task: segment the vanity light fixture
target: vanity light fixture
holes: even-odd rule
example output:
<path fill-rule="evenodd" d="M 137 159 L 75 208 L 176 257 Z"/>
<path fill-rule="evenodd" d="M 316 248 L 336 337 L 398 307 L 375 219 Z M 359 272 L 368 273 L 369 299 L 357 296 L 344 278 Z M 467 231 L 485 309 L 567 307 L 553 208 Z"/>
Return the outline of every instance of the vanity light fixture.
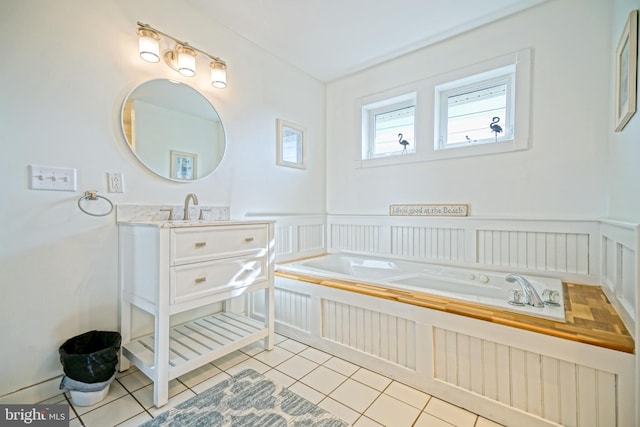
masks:
<path fill-rule="evenodd" d="M 211 83 L 213 87 L 220 88 L 225 88 L 227 83 L 226 78 L 226 63 L 219 61 L 215 60 L 210 63 L 211 73 Z"/>
<path fill-rule="evenodd" d="M 144 23 L 138 22 L 138 26 L 137 33 L 139 37 L 139 52 L 142 59 L 148 62 L 159 62 L 160 58 L 160 35 L 176 43 L 174 48 L 164 53 L 165 62 L 174 70 L 185 76 L 191 77 L 196 75 L 196 59 L 199 52 L 210 60 L 211 76 L 211 86 L 218 88 L 225 88 L 227 83 L 226 74 L 227 67 L 225 62 L 219 58 L 190 45 L 186 42 L 179 40 Z"/>
<path fill-rule="evenodd" d="M 139 37 L 139 47 L 140 57 L 145 61 L 154 63 L 160 61 L 159 52 L 159 36 L 155 31 L 144 28 L 139 27 L 137 33 Z"/>
<path fill-rule="evenodd" d="M 196 51 L 187 45 L 176 44 L 176 45 L 173 51 L 167 51 L 164 56 L 165 62 L 173 69 L 183 75 L 189 77 L 195 76 L 196 72 Z"/>

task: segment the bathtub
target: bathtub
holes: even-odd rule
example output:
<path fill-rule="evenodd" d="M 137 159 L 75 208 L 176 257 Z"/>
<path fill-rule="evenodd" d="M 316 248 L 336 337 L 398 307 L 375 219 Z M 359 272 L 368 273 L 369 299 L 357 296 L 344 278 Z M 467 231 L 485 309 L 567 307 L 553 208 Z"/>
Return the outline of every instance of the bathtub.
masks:
<path fill-rule="evenodd" d="M 505 280 L 506 275 L 517 273 L 513 271 L 494 271 L 446 266 L 403 260 L 346 254 L 330 254 L 324 256 L 293 262 L 276 265 L 276 271 L 369 284 L 417 293 L 427 294 L 497 308 L 503 310 L 564 322 L 565 318 L 563 287 L 559 279 L 527 275 L 523 275 L 534 287 L 541 297 L 546 289 L 559 292 L 559 303 L 554 306 L 545 304 L 544 308 L 537 308 L 530 305 L 515 305 L 508 303 L 510 289 L 521 289 L 517 283 L 510 283 Z"/>

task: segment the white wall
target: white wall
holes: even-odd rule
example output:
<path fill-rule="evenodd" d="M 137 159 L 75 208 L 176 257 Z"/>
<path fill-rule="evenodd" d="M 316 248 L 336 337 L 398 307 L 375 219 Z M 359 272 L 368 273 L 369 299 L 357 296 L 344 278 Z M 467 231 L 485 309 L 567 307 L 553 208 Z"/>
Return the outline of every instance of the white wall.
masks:
<path fill-rule="evenodd" d="M 609 185 L 608 214 L 610 218 L 635 223 L 640 223 L 640 199 L 639 195 L 640 183 L 640 169 L 637 164 L 640 159 L 640 112 L 636 112 L 621 132 L 612 132 L 608 142 L 609 155 L 608 159 Z M 611 56 L 610 107 L 612 111 L 615 101 L 615 89 L 616 85 L 615 72 L 615 53 L 619 39 L 631 10 L 640 9 L 640 0 L 614 0 L 613 4 L 612 29 L 612 35 L 610 47 Z M 628 246 L 621 246 L 619 241 L 616 246 L 617 256 L 623 257 L 627 254 L 632 254 L 633 258 L 625 262 L 613 256 L 617 271 L 613 274 L 624 274 L 623 267 L 633 266 L 633 271 L 627 272 L 635 277 L 635 313 L 636 317 L 635 330 L 635 341 L 637 346 L 640 339 L 640 318 L 637 314 L 640 310 L 640 257 L 640 251 L 636 247 L 634 252 L 629 251 Z M 640 395 L 640 357 L 636 349 L 635 392 L 637 400 Z M 636 419 L 640 419 L 640 407 L 636 406 Z M 630 285 L 626 281 L 619 283 L 618 287 Z M 612 115 L 609 129 L 614 128 Z M 604 280 L 610 288 L 612 280 Z M 638 235 L 637 229 L 634 234 Z M 636 237 L 636 246 L 638 242 Z"/>
<path fill-rule="evenodd" d="M 332 214 L 388 214 L 389 204 L 412 203 L 469 203 L 472 216 L 555 218 L 596 218 L 606 214 L 606 161 L 609 120 L 611 5 L 599 0 L 555 0 L 376 67 L 329 84 L 327 90 L 328 212 Z M 358 99 L 455 70 L 528 47 L 533 48 L 531 123 L 530 150 L 510 153 L 416 163 L 406 165 L 358 169 L 354 167 L 354 145 L 359 143 L 359 124 Z M 432 145 L 432 128 L 425 131 L 430 139 L 417 142 Z"/>
<path fill-rule="evenodd" d="M 196 192 L 204 205 L 231 205 L 233 217 L 240 218 L 247 213 L 321 213 L 386 214 L 390 203 L 469 202 L 473 216 L 486 216 L 593 219 L 605 216 L 639 222 L 640 200 L 637 196 L 640 120 L 637 113 L 622 133 L 612 133 L 613 51 L 628 11 L 639 6 L 639 0 L 615 0 L 614 5 L 601 0 L 555 0 L 490 25 L 330 84 L 326 87 L 215 23 L 185 3 L 168 0 L 115 0 L 100 3 L 77 0 L 3 0 L 0 4 L 0 37 L 5 47 L 0 65 L 0 139 L 4 151 L 0 158 L 0 178 L 5 184 L 0 191 L 0 340 L 3 344 L 3 363 L 0 367 L 0 396 L 61 374 L 56 349 L 65 339 L 90 329 L 117 329 L 117 240 L 114 215 L 96 219 L 80 212 L 75 203 L 85 189 L 97 189 L 116 203 L 180 204 L 187 192 Z M 523 48 L 533 47 L 532 118 L 531 147 L 528 151 L 379 168 L 355 169 L 353 164 L 359 117 L 355 102 L 358 98 L 433 76 Z M 183 184 L 166 181 L 143 169 L 124 144 L 119 123 L 121 101 L 135 85 L 153 78 L 176 78 L 198 89 L 215 105 L 226 127 L 229 147 L 219 170 L 199 183 Z M 211 88 L 205 75 L 184 79 L 162 64 L 149 64 L 138 59 L 135 22 L 143 21 L 225 59 L 229 65 L 229 86 L 222 91 Z M 310 153 L 306 170 L 275 167 L 275 118 L 285 119 L 306 126 Z M 28 164 L 74 167 L 78 169 L 78 193 L 28 190 Z M 107 171 L 124 172 L 126 194 L 106 194 Z"/>
<path fill-rule="evenodd" d="M 640 186 L 640 169 L 638 165 L 640 158 L 640 112 L 637 112 L 621 132 L 613 133 L 609 141 L 609 161 L 608 165 L 609 189 L 609 217 L 627 221 L 640 222 L 640 197 L 638 197 Z M 615 0 L 613 8 L 613 27 L 610 48 L 611 56 L 610 60 L 612 77 L 610 85 L 611 96 L 610 100 L 611 110 L 613 109 L 615 94 L 615 53 L 618 42 L 630 11 L 636 9 L 640 9 L 640 0 Z M 609 129 L 614 129 L 612 114 Z"/>
<path fill-rule="evenodd" d="M 228 31 L 183 2 L 164 0 L 113 0 L 106 2 L 88 2 L 81 0 L 5 0 L 0 3 L 0 38 L 5 46 L 0 63 L 0 127 L 3 152 L 0 158 L 0 242 L 0 340 L 3 350 L 0 377 L 0 396 L 62 374 L 57 352 L 64 339 L 94 329 L 117 329 L 117 233 L 114 214 L 99 219 L 82 214 L 75 203 L 85 189 L 96 189 L 116 203 L 181 204 L 188 192 L 196 192 L 201 204 L 231 206 L 232 217 L 241 218 L 247 211 L 274 212 L 325 212 L 324 85 Z M 145 170 L 129 152 L 122 135 L 119 116 L 122 100 L 140 82 L 156 78 L 178 79 L 201 91 L 217 109 L 227 130 L 228 148 L 220 168 L 204 181 L 188 184 L 168 182 Z M 206 71 L 191 79 L 181 77 L 162 63 L 150 64 L 138 59 L 136 25 L 138 19 L 228 61 L 228 87 L 222 91 L 210 87 Z M 307 127 L 309 151 L 307 170 L 275 167 L 276 117 L 288 120 Z M 78 168 L 78 192 L 28 191 L 28 164 Z M 106 194 L 106 172 L 117 171 L 124 173 L 125 194 Z"/>

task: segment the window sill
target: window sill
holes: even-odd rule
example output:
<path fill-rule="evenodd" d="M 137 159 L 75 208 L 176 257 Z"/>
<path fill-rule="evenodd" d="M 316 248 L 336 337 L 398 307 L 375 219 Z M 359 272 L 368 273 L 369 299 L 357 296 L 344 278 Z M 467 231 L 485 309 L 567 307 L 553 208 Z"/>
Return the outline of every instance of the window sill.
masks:
<path fill-rule="evenodd" d="M 355 168 L 361 168 L 380 167 L 430 161 L 469 157 L 512 152 L 528 149 L 528 138 L 517 138 L 514 140 L 508 140 L 471 146 L 449 148 L 437 150 L 432 150 L 421 153 L 411 153 L 400 155 L 395 155 L 370 159 L 359 159 L 354 161 Z"/>
<path fill-rule="evenodd" d="M 359 159 L 354 162 L 356 168 L 360 168 L 377 167 L 394 165 L 417 162 L 425 159 L 420 158 L 417 153 L 413 152 L 413 153 L 400 154 L 390 155 L 386 156 L 367 159 Z"/>
<path fill-rule="evenodd" d="M 431 160 L 442 159 L 447 159 L 463 157 L 478 156 L 482 155 L 503 153 L 528 149 L 528 138 L 515 138 L 517 139 L 506 140 L 497 142 L 481 144 L 469 146 L 461 146 L 436 150 L 433 150 L 428 156 Z"/>

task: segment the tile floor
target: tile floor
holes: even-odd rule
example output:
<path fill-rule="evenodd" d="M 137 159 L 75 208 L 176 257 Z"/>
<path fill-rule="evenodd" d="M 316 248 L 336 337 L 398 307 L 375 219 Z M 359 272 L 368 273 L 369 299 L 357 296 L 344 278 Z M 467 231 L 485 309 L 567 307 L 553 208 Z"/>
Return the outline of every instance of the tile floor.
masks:
<path fill-rule="evenodd" d="M 262 342 L 253 344 L 202 367 L 170 382 L 169 403 L 159 409 L 154 407 L 152 401 L 153 392 L 151 381 L 135 367 L 118 374 L 106 399 L 91 407 L 74 407 L 67 393 L 45 401 L 50 404 L 69 402 L 70 406 L 71 427 L 84 426 L 88 427 L 137 426 L 158 414 L 202 392 L 243 369 L 252 368 L 357 427 L 381 426 L 402 427 L 406 426 L 425 427 L 496 427 L 500 425 L 425 393 L 349 362 L 282 336 L 276 334 L 276 346 L 271 352 L 263 351 Z"/>

